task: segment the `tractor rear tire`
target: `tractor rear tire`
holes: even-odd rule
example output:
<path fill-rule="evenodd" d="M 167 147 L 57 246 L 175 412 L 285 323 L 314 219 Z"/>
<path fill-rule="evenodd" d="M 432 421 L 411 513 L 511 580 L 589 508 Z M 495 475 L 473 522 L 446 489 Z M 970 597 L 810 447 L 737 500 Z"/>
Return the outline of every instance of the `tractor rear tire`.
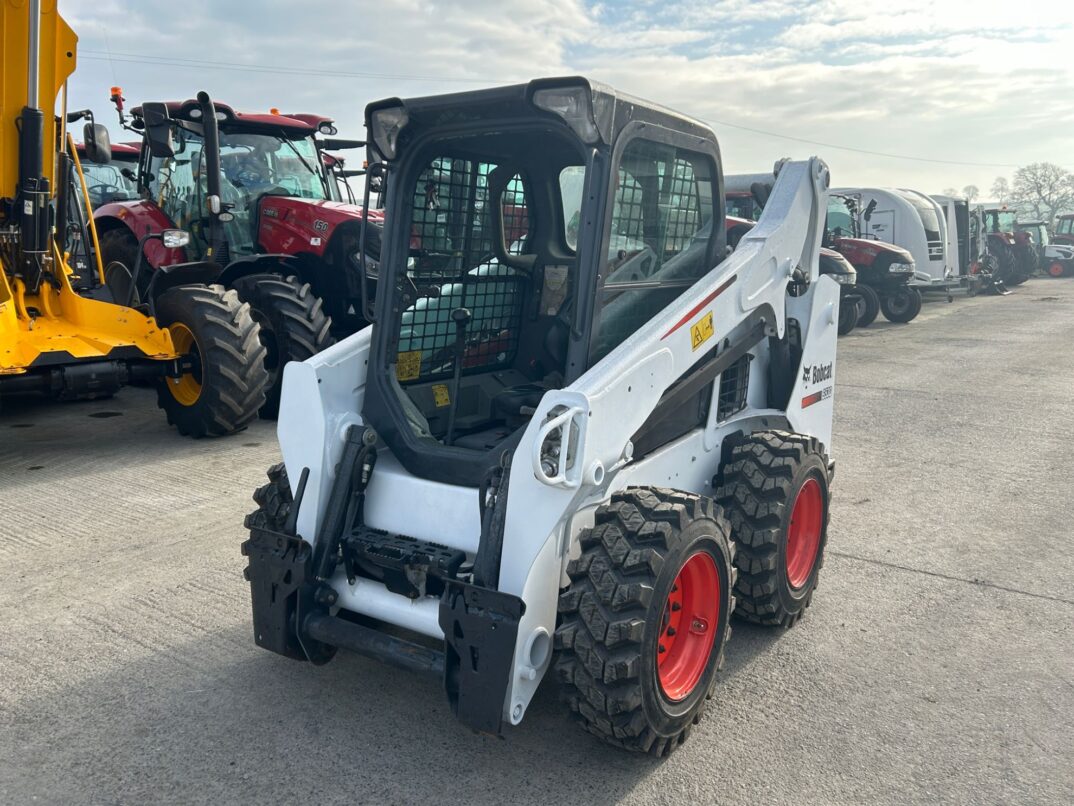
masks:
<path fill-rule="evenodd" d="M 761 625 L 793 627 L 810 604 L 823 562 L 829 516 L 830 469 L 822 444 L 812 437 L 788 431 L 756 432 L 733 448 L 717 491 L 717 500 L 729 518 L 737 552 L 735 562 L 739 573 L 735 591 L 737 601 L 736 616 Z"/>
<path fill-rule="evenodd" d="M 1013 279 L 1017 271 L 1017 261 L 1012 247 L 1007 243 L 990 239 L 989 244 L 989 249 L 995 259 L 996 269 L 994 276 L 1000 282 L 1007 285 L 1013 284 Z"/>
<path fill-rule="evenodd" d="M 857 288 L 861 295 L 864 302 L 864 310 L 857 323 L 857 327 L 867 327 L 875 321 L 880 312 L 880 298 L 877 292 L 870 286 L 859 283 Z"/>
<path fill-rule="evenodd" d="M 182 435 L 196 437 L 221 436 L 241 431 L 253 421 L 264 402 L 268 378 L 264 365 L 265 349 L 259 338 L 259 328 L 251 316 L 249 306 L 240 302 L 236 293 L 217 285 L 205 286 L 182 286 L 166 291 L 156 300 L 156 316 L 158 325 L 171 331 L 177 350 L 195 356 L 194 370 L 178 378 L 165 378 L 158 382 L 158 404 L 165 412 L 169 423 L 175 426 Z"/>
<path fill-rule="evenodd" d="M 920 313 L 922 306 L 922 295 L 918 289 L 906 286 L 889 295 L 885 295 L 881 300 L 881 310 L 886 319 L 894 323 L 907 323 L 913 320 Z"/>
<path fill-rule="evenodd" d="M 289 361 L 303 361 L 333 343 L 330 333 L 331 319 L 323 312 L 323 300 L 311 291 L 310 285 L 293 276 L 286 277 L 275 274 L 256 274 L 243 277 L 234 282 L 233 286 L 242 301 L 250 305 L 252 317 L 260 327 L 260 337 L 266 349 L 265 367 L 269 377 L 266 400 L 259 413 L 262 418 L 274 419 L 278 414 L 284 367 Z"/>
<path fill-rule="evenodd" d="M 734 553 L 729 524 L 721 509 L 706 498 L 667 489 L 628 488 L 597 509 L 593 528 L 581 532 L 581 556 L 567 565 L 571 584 L 559 599 L 560 626 L 556 629 L 556 670 L 567 704 L 587 731 L 618 747 L 664 757 L 681 745 L 701 718 L 723 660 L 724 645 L 730 634 L 729 617 L 734 605 Z"/>

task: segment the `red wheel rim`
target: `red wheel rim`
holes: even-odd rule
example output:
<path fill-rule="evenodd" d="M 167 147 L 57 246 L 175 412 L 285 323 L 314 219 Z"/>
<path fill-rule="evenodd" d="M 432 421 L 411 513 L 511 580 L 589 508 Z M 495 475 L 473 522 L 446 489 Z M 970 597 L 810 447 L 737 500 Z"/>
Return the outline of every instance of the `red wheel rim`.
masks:
<path fill-rule="evenodd" d="M 721 586 L 715 562 L 706 551 L 698 551 L 687 559 L 675 579 L 666 602 L 657 639 L 657 668 L 660 687 L 665 697 L 672 701 L 681 701 L 692 693 L 706 669 L 714 646 L 720 610 Z"/>
<path fill-rule="evenodd" d="M 810 477 L 800 489 L 795 500 L 788 529 L 786 552 L 786 566 L 788 583 L 792 589 L 800 589 L 806 584 L 813 570 L 819 550 L 824 511 L 824 498 L 821 486 L 815 478 Z"/>
<path fill-rule="evenodd" d="M 1064 272 L 1064 268 L 1061 264 L 1056 262 L 1050 265 L 1049 270 L 1050 275 L 1054 277 L 1058 277 L 1062 276 Z"/>

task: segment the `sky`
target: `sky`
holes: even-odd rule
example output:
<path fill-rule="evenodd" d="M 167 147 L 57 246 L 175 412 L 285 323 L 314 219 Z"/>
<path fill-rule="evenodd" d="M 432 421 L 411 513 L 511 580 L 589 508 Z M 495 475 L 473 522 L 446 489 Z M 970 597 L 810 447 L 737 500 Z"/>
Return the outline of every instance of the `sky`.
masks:
<path fill-rule="evenodd" d="M 59 9 L 80 37 L 77 69 L 69 85 L 70 108 L 89 108 L 123 140 L 108 100 L 109 86 L 121 85 L 130 106 L 146 100 L 190 99 L 201 89 L 242 111 L 279 109 L 334 116 L 341 136 L 361 138 L 364 104 L 383 97 L 449 93 L 547 76 L 581 74 L 708 122 L 719 136 L 726 174 L 767 171 L 780 157 L 822 156 L 831 168 L 833 186 L 901 186 L 933 193 L 974 184 L 986 195 L 994 179 L 1030 162 L 1049 161 L 1074 171 L 1074 3 L 1069 0 L 887 0 L 871 3 L 858 0 L 629 0 L 622 2 L 578 0 L 299 0 L 217 0 L 59 0 Z"/>

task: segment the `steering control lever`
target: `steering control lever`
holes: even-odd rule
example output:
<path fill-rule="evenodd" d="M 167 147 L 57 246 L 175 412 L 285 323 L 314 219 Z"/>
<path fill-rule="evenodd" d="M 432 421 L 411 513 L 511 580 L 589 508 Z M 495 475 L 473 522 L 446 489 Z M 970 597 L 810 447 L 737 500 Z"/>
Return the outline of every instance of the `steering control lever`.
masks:
<path fill-rule="evenodd" d="M 467 327 L 472 318 L 472 312 L 463 306 L 452 311 L 451 318 L 455 324 L 456 332 L 455 351 L 450 406 L 448 416 L 448 424 L 445 444 L 449 446 L 453 444 L 454 438 L 455 423 L 462 369 L 466 343 L 466 333 Z"/>

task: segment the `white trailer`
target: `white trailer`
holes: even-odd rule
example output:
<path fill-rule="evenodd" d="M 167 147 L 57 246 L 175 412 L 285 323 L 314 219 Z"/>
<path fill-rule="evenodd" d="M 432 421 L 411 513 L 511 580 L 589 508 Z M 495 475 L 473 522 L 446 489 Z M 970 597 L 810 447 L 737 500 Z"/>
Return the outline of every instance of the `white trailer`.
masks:
<path fill-rule="evenodd" d="M 856 201 L 861 232 L 866 237 L 871 237 L 903 247 L 913 255 L 915 264 L 915 276 L 911 284 L 920 288 L 946 289 L 959 284 L 956 247 L 954 258 L 949 255 L 946 213 L 940 205 L 924 194 L 912 190 L 896 188 L 840 188 L 833 191 L 851 197 Z"/>

